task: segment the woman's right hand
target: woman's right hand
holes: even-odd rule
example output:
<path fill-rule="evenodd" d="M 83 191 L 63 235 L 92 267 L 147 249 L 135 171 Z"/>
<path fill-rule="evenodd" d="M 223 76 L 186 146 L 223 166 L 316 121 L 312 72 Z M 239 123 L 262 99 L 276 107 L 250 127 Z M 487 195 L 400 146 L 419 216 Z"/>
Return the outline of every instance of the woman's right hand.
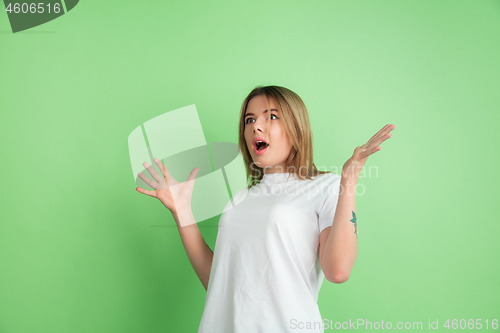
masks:
<path fill-rule="evenodd" d="M 172 214 L 176 214 L 183 209 L 190 208 L 191 204 L 192 192 L 196 176 L 200 168 L 194 168 L 188 177 L 187 181 L 180 183 L 176 181 L 159 159 L 155 158 L 154 161 L 162 172 L 163 178 L 146 162 L 143 163 L 152 177 L 155 181 L 150 179 L 140 172 L 137 174 L 141 179 L 154 190 L 147 190 L 137 187 L 136 190 L 141 193 L 159 199 L 166 208 L 170 210 Z"/>

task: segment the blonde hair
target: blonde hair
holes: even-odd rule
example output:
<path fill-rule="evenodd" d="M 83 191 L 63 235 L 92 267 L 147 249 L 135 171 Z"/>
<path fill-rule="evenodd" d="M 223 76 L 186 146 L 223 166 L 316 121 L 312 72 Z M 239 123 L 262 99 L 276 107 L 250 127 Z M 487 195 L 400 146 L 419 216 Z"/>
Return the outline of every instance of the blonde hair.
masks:
<path fill-rule="evenodd" d="M 259 96 L 265 96 L 267 100 L 269 113 L 271 113 L 270 100 L 271 97 L 277 106 L 285 133 L 290 140 L 292 147 L 286 162 L 287 171 L 301 179 L 312 179 L 310 177 L 332 172 L 318 170 L 313 161 L 313 137 L 307 109 L 301 98 L 294 92 L 284 87 L 271 85 L 273 86 L 258 86 L 252 90 L 244 100 L 241 107 L 239 126 L 239 139 L 238 144 L 243 157 L 247 175 L 248 189 L 257 184 L 263 179 L 263 169 L 254 164 L 246 143 L 244 134 L 245 128 L 244 118 L 249 101 L 254 97 Z M 267 117 L 267 129 L 269 129 L 271 116 Z M 266 137 L 270 134 L 266 129 Z"/>

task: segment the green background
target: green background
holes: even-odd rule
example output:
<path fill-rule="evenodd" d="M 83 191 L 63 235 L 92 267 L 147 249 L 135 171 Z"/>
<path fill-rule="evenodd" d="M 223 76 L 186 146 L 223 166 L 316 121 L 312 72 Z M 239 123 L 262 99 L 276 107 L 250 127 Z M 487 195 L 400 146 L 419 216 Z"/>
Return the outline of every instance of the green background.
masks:
<path fill-rule="evenodd" d="M 349 1 L 81 1 L 71 12 L 36 28 L 12 34 L 6 13 L 0 14 L 0 147 L 2 184 L 0 194 L 0 332 L 197 332 L 206 293 L 189 262 L 170 213 L 155 199 L 136 192 L 126 142 L 131 131 L 149 119 L 187 105 L 196 104 L 207 142 L 220 141 L 237 143 L 238 112 L 245 95 L 257 85 L 283 85 L 300 95 L 308 108 L 313 128 L 315 164 L 323 169 L 338 170 L 355 149 L 388 123 L 397 125 L 393 134 L 368 161 L 365 167 L 373 172 L 360 180 L 365 192 L 357 197 L 359 255 L 349 280 L 343 284 L 323 283 L 318 302 L 323 318 L 341 322 L 360 319 L 376 322 L 421 321 L 426 330 L 429 321 L 439 320 L 440 330 L 447 319 L 500 319 L 500 250 L 498 152 L 500 117 L 500 1 L 489 0 Z M 209 245 L 214 246 L 219 216 L 198 224 Z"/>

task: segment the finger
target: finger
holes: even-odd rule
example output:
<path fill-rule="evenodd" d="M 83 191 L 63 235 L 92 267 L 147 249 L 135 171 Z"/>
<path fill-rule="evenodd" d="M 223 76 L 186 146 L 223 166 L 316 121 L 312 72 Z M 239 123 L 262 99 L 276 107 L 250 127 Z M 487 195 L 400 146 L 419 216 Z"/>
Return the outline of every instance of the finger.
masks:
<path fill-rule="evenodd" d="M 392 134 L 388 133 L 384 133 L 386 134 L 382 136 L 370 143 L 370 148 L 374 146 L 378 146 L 379 145 L 386 140 L 392 137 Z"/>
<path fill-rule="evenodd" d="M 146 190 L 139 187 L 137 187 L 136 190 L 141 193 L 144 194 L 145 194 L 152 197 L 156 197 L 156 191 Z"/>
<path fill-rule="evenodd" d="M 379 134 L 391 124 L 387 124 L 368 140 L 368 143 L 377 137 L 378 137 Z"/>
<path fill-rule="evenodd" d="M 158 174 L 153 168 L 153 167 L 146 162 L 144 162 L 143 165 L 148 171 L 153 178 L 155 180 L 159 183 L 163 181 L 163 178 L 159 175 Z"/>
<path fill-rule="evenodd" d="M 191 181 L 195 179 L 197 174 L 200 169 L 201 168 L 197 167 L 193 169 L 190 173 L 188 177 L 187 181 Z"/>
<path fill-rule="evenodd" d="M 169 184 L 173 185 L 177 182 L 175 180 L 166 167 L 158 158 L 153 158 L 154 161 L 161 171 L 163 176 L 166 181 L 167 185 Z"/>
<path fill-rule="evenodd" d="M 366 157 L 367 157 L 376 152 L 382 149 L 381 148 L 380 146 L 379 146 L 377 146 L 370 149 L 368 149 L 364 152 L 366 153 Z"/>
<path fill-rule="evenodd" d="M 191 190 L 193 189 L 195 180 L 197 174 L 200 169 L 199 167 L 195 167 L 190 173 L 187 180 L 185 181 L 188 183 Z"/>
<path fill-rule="evenodd" d="M 381 137 L 385 135 L 387 133 L 393 130 L 396 126 L 389 124 L 387 124 L 379 131 L 374 136 L 373 135 L 369 141 L 368 139 L 368 143 L 371 143 L 377 140 Z"/>
<path fill-rule="evenodd" d="M 139 178 L 143 180 L 147 185 L 156 190 L 158 186 L 158 183 L 156 183 L 150 179 L 140 172 L 138 174 Z"/>
<path fill-rule="evenodd" d="M 382 136 L 383 138 L 384 136 L 395 128 L 395 126 L 391 124 L 388 124 L 385 126 L 371 138 L 368 142 L 368 144 L 373 144 L 377 145 L 380 143 L 374 143 L 374 142 L 379 140 Z"/>

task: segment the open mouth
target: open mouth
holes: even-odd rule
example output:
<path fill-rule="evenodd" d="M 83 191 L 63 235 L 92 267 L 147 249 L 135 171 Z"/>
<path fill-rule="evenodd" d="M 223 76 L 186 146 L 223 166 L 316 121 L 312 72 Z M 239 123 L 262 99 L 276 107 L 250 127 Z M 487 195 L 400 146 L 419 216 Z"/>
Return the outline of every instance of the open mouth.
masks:
<path fill-rule="evenodd" d="M 255 139 L 254 137 L 253 146 L 254 152 L 256 155 L 260 155 L 264 153 L 267 149 L 269 146 L 269 145 L 265 140 L 264 138 L 260 137 L 256 137 Z"/>
<path fill-rule="evenodd" d="M 269 146 L 269 144 L 263 141 L 258 140 L 255 142 L 256 150 L 258 151 L 263 150 Z"/>

